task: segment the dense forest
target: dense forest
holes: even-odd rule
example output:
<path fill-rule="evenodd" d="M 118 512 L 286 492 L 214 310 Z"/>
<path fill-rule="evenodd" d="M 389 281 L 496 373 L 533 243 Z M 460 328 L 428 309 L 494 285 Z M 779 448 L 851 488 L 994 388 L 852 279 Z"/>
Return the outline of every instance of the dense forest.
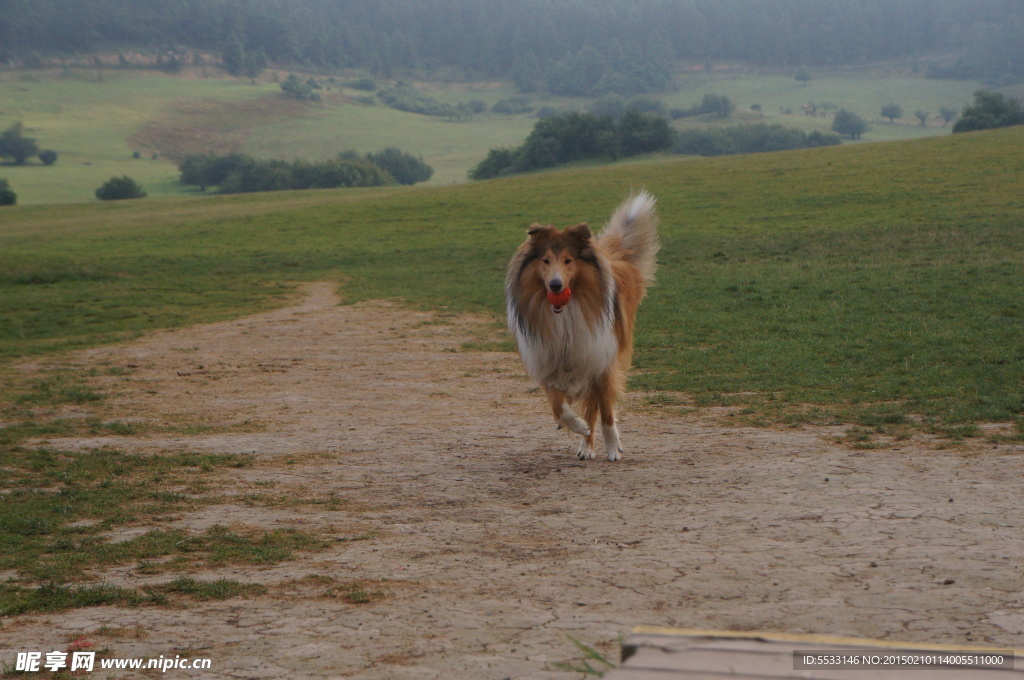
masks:
<path fill-rule="evenodd" d="M 322 67 L 359 67 L 387 77 L 403 70 L 456 66 L 478 76 L 515 78 L 524 90 L 545 85 L 552 71 L 556 89 L 559 74 L 587 67 L 591 83 L 570 81 L 561 89 L 622 92 L 621 83 L 639 78 L 649 90 L 665 83 L 667 69 L 680 60 L 699 63 L 727 60 L 777 66 L 856 64 L 945 53 L 960 57 L 941 66 L 936 75 L 994 78 L 1024 74 L 1024 3 L 1014 0 L 715 0 L 279 0 L 0 0 L 0 59 L 18 65 L 44 56 L 182 48 L 222 54 L 234 40 L 250 50 L 261 49 L 274 64 Z M 594 88 L 601 79 L 612 82 Z"/>

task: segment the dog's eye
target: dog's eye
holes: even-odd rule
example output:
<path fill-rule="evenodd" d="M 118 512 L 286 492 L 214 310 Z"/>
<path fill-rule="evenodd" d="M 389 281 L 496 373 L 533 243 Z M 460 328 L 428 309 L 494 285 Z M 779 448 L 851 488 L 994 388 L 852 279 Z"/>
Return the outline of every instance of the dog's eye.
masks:
<path fill-rule="evenodd" d="M 566 258 L 564 262 L 566 265 L 570 264 L 572 260 L 570 258 Z"/>
<path fill-rule="evenodd" d="M 545 258 L 542 260 L 544 264 L 550 264 L 550 260 L 549 258 Z"/>

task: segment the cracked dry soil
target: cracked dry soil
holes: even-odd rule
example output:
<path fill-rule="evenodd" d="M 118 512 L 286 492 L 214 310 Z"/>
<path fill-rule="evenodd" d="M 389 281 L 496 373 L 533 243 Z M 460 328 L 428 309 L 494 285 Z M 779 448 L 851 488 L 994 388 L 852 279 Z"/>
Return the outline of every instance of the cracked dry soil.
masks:
<path fill-rule="evenodd" d="M 529 386 L 514 354 L 463 350 L 463 342 L 501 337 L 492 319 L 414 312 L 384 301 L 341 307 L 330 283 L 310 285 L 299 305 L 243 319 L 158 333 L 130 343 L 81 352 L 61 360 L 79 365 L 132 366 L 127 376 L 94 379 L 109 394 L 94 416 L 154 423 L 202 422 L 212 428 L 192 434 L 50 440 L 47 445 L 85 450 L 105 446 L 157 455 L 170 451 L 248 453 L 260 463 L 222 474 L 239 492 L 272 486 L 274 493 L 337 497 L 336 506 L 249 507 L 242 503 L 207 506 L 161 525 L 199 530 L 213 524 L 301 528 L 336 541 L 330 549 L 271 566 L 218 568 L 201 575 L 267 584 L 267 594 L 173 608 L 108 606 L 7 618 L 0 629 L 0 655 L 7 661 L 15 651 L 62 649 L 79 634 L 108 646 L 115 657 L 187 654 L 212 659 L 212 671 L 170 671 L 168 678 L 574 678 L 551 664 L 580 658 L 567 633 L 616 660 L 619 639 L 635 625 L 822 633 L 887 639 L 1024 647 L 1024 446 L 980 442 L 948 451 L 920 439 L 877 450 L 854 450 L 837 442 L 838 430 L 737 428 L 722 414 L 645 406 L 641 395 L 629 395 L 621 421 L 624 461 L 575 461 L 574 438 L 553 428 L 543 396 Z M 302 578 L 315 574 L 371 583 L 385 595 L 362 605 L 325 597 Z M 146 576 L 127 565 L 96 574 L 96 580 L 134 587 L 171 578 Z"/>

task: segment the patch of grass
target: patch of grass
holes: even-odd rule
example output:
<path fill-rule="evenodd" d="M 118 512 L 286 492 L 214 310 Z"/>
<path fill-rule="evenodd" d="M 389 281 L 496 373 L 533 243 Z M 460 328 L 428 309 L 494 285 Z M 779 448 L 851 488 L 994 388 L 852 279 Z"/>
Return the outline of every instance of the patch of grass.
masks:
<path fill-rule="evenodd" d="M 84 376 L 72 371 L 61 371 L 51 373 L 45 378 L 34 383 L 29 391 L 22 394 L 17 398 L 17 403 L 24 405 L 41 406 L 39 405 L 54 406 L 64 404 L 82 404 L 101 401 L 104 397 L 85 382 Z"/>
<path fill-rule="evenodd" d="M 104 605 L 122 605 L 135 606 L 148 603 L 160 604 L 165 600 L 158 595 L 106 584 L 87 586 L 76 586 L 53 582 L 49 582 L 34 588 L 24 588 L 8 584 L 0 584 L 0 615 L 8 616 L 30 612 L 52 612 L 75 608 Z"/>
<path fill-rule="evenodd" d="M 204 581 L 182 576 L 166 584 L 144 587 L 140 589 L 128 588 L 107 584 L 89 585 L 72 585 L 50 581 L 33 588 L 20 587 L 10 584 L 0 584 L 0 615 L 9 616 L 31 612 L 55 612 L 70 609 L 104 605 L 138 606 L 143 605 L 164 605 L 169 603 L 168 594 L 184 595 L 196 601 L 219 600 L 235 597 L 252 597 L 264 594 L 267 588 L 260 584 L 239 582 L 227 579 Z"/>
<path fill-rule="evenodd" d="M 163 488 L 179 485 L 205 475 L 216 475 L 221 469 L 252 465 L 251 457 L 229 454 L 173 454 L 165 456 L 132 455 L 108 449 L 82 453 L 43 449 L 27 450 L 0 445 L 0 467 L 5 473 L 0 479 L 0 511 L 0 569 L 15 569 L 28 580 L 61 582 L 81 576 L 88 567 L 174 554 L 175 544 L 188 537 L 183 533 L 154 531 L 130 541 L 110 544 L 101 534 L 130 524 L 217 501 L 166 491 L 155 485 L 154 478 L 162 480 Z M 255 544 L 262 549 L 274 548 L 285 553 L 302 542 L 297 539 L 274 537 Z M 215 537 L 204 537 L 210 555 L 214 554 Z"/>
<path fill-rule="evenodd" d="M 267 589 L 263 585 L 251 583 L 243 583 L 228 579 L 220 579 L 209 581 L 200 581 L 190 577 L 182 576 L 159 588 L 161 592 L 185 594 L 199 601 L 210 600 L 220 600 L 238 596 L 250 597 L 264 594 Z"/>
<path fill-rule="evenodd" d="M 354 580 L 341 583 L 333 583 L 329 589 L 324 592 L 323 596 L 328 598 L 341 600 L 350 604 L 369 604 L 378 602 L 388 596 L 385 588 L 387 580 Z"/>

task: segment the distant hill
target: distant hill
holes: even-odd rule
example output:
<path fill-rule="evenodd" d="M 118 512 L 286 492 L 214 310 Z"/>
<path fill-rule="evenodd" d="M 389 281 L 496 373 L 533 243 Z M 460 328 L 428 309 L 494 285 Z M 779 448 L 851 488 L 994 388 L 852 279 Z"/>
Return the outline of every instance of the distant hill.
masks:
<path fill-rule="evenodd" d="M 452 65 L 478 76 L 514 78 L 523 89 L 546 88 L 569 94 L 616 92 L 627 97 L 631 88 L 657 89 L 666 85 L 666 75 L 679 60 L 699 64 L 729 60 L 794 69 L 801 65 L 830 66 L 949 54 L 957 56 L 935 65 L 936 75 L 994 78 L 1024 73 L 1024 3 L 999 0 L 775 0 L 766 3 L 746 0 L 519 0 L 499 3 L 476 0 L 288 0 L 14 0 L 5 3 L 0 28 L 0 60 L 27 66 L 54 55 L 121 54 L 126 67 L 147 61 L 136 54 L 143 49 L 159 55 L 161 65 L 170 69 L 195 58 L 188 51 L 200 50 L 220 56 L 231 50 L 262 50 L 275 64 L 361 68 L 385 77 L 415 69 L 429 70 Z"/>

